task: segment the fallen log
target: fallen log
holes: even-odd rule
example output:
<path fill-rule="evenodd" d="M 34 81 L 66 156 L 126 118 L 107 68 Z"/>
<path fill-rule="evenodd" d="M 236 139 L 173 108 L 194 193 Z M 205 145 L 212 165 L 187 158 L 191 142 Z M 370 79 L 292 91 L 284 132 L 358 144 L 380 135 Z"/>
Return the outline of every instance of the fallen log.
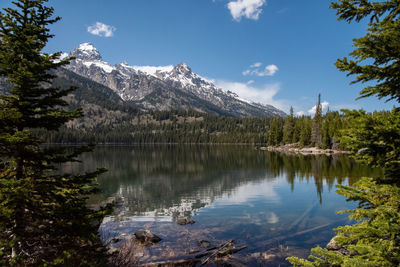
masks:
<path fill-rule="evenodd" d="M 222 257 L 228 255 L 233 254 L 246 248 L 248 247 L 246 246 L 238 248 L 230 248 L 224 251 L 221 251 L 229 245 L 230 247 L 233 243 L 233 240 L 227 242 L 221 246 L 214 252 L 200 263 L 203 265 L 207 263 L 210 259 L 216 256 L 218 257 Z"/>
<path fill-rule="evenodd" d="M 225 256 L 234 254 L 242 250 L 247 248 L 247 246 L 241 246 L 243 247 L 236 248 L 232 248 L 226 251 L 225 251 L 218 253 L 217 254 L 218 257 L 223 257 Z"/>
<path fill-rule="evenodd" d="M 205 251 L 211 251 L 217 249 L 218 249 L 227 245 L 228 244 L 232 244 L 236 241 L 232 239 L 233 240 L 230 240 L 217 246 L 210 248 L 209 248 Z"/>
<path fill-rule="evenodd" d="M 196 264 L 200 263 L 200 265 L 203 265 L 210 261 L 214 257 L 222 257 L 234 254 L 248 247 L 244 246 L 237 248 L 231 248 L 235 240 L 230 240 L 217 246 L 206 250 L 202 253 L 194 255 L 190 258 L 180 259 L 173 259 L 164 261 L 154 262 L 145 263 L 139 266 L 147 267 L 158 266 L 196 266 Z M 207 256 L 208 257 L 202 261 L 200 260 L 203 258 Z"/>
<path fill-rule="evenodd" d="M 234 240 L 230 240 L 226 242 L 214 247 L 208 249 L 204 252 L 195 256 L 195 258 L 201 258 L 216 252 L 216 249 L 218 252 L 218 250 L 227 246 L 228 244 L 229 246 L 232 245 L 234 242 Z"/>
<path fill-rule="evenodd" d="M 147 263 L 141 265 L 139 265 L 143 267 L 162 266 L 194 266 L 201 261 L 198 259 L 188 258 L 190 259 L 171 260 L 167 261 L 163 261 Z"/>

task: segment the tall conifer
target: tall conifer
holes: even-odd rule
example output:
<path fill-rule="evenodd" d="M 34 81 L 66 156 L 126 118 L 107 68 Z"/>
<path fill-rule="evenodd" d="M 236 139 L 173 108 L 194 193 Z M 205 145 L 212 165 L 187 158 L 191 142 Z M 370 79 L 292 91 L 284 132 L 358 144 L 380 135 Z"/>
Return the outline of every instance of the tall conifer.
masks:
<path fill-rule="evenodd" d="M 362 110 L 358 111 L 345 111 L 348 127 L 342 133 L 341 141 L 352 153 L 354 157 L 372 166 L 382 167 L 385 173 L 377 179 L 363 178 L 352 187 L 339 185 L 338 193 L 350 200 L 358 202 L 358 207 L 352 210 L 342 211 L 350 214 L 349 218 L 357 220 L 357 223 L 337 228 L 335 240 L 342 247 L 341 251 L 333 251 L 319 247 L 312 249 L 313 255 L 309 256 L 310 261 L 293 257 L 287 258 L 292 264 L 304 266 L 400 266 L 400 145 L 400 111 L 398 107 L 389 112 L 369 114 Z M 376 95 L 380 98 L 393 99 L 400 103 L 400 4 L 399 0 L 375 1 L 339 0 L 330 6 L 336 9 L 340 20 L 353 21 L 358 22 L 366 17 L 370 19 L 368 33 L 363 37 L 354 40 L 355 50 L 351 53 L 352 59 L 342 58 L 336 62 L 336 66 L 350 75 L 357 75 L 354 82 L 371 82 L 359 93 L 364 97 Z"/>
<path fill-rule="evenodd" d="M 322 95 L 318 94 L 318 100 L 314 117 L 312 121 L 312 126 L 311 141 L 311 145 L 318 147 L 321 145 L 321 135 L 322 115 L 322 109 L 320 96 Z"/>
<path fill-rule="evenodd" d="M 294 129 L 294 120 L 293 107 L 290 108 L 290 113 L 285 119 L 283 129 L 283 143 L 286 144 L 291 143 L 293 139 Z"/>
<path fill-rule="evenodd" d="M 51 86 L 53 77 L 52 71 L 64 65 L 68 64 L 68 60 L 59 60 L 60 53 L 48 55 L 42 51 L 49 39 L 54 36 L 49 32 L 48 26 L 58 21 L 60 17 L 53 17 L 53 8 L 45 6 L 46 0 L 18 0 L 13 3 L 13 7 L 3 9 L 0 13 L 0 78 L 5 79 L 11 88 L 8 94 L 0 95 L 0 265 L 31 265 L 62 264 L 67 266 L 86 265 L 100 265 L 105 262 L 105 251 L 97 234 L 97 228 L 106 210 L 95 211 L 88 209 L 85 202 L 88 195 L 96 191 L 95 178 L 102 170 L 85 174 L 58 174 L 56 170 L 59 164 L 76 160 L 77 155 L 90 148 L 81 148 L 67 155 L 62 148 L 46 148 L 41 145 L 43 141 L 34 134 L 36 129 L 56 130 L 66 122 L 82 115 L 82 110 L 67 111 L 64 107 L 68 104 L 61 98 L 75 89 L 62 90 Z"/>

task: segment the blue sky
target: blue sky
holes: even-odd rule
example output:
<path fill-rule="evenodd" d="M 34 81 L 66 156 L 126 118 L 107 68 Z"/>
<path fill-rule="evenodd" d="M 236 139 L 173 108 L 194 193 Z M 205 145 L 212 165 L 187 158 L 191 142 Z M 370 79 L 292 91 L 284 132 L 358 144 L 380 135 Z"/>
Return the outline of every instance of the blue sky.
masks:
<path fill-rule="evenodd" d="M 104 60 L 112 64 L 124 61 L 131 65 L 169 65 L 184 62 L 190 66 L 195 73 L 212 80 L 219 86 L 236 92 L 243 98 L 274 105 L 286 111 L 293 105 L 295 112 L 306 113 L 315 105 L 318 93 L 322 94 L 322 101 L 329 103 L 330 109 L 353 108 L 363 108 L 369 111 L 392 108 L 393 103 L 387 103 L 374 97 L 355 101 L 363 85 L 349 85 L 351 79 L 344 73 L 338 71 L 334 65 L 336 59 L 346 56 L 352 49 L 352 39 L 365 35 L 366 24 L 348 23 L 336 20 L 335 10 L 329 9 L 330 1 L 321 0 L 116 0 L 50 0 L 48 4 L 55 8 L 55 14 L 62 17 L 61 21 L 51 27 L 55 37 L 48 44 L 46 52 L 64 51 L 69 52 L 82 42 L 92 42 L 102 55 Z M 1 0 L 0 7 L 8 6 L 12 2 Z"/>

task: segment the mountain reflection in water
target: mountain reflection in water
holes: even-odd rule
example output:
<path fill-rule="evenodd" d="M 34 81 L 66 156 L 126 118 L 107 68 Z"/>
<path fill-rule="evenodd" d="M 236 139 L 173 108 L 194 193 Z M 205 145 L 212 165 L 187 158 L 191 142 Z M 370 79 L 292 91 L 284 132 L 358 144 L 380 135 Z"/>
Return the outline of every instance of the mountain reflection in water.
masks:
<path fill-rule="evenodd" d="M 113 147 L 97 147 L 94 153 L 83 155 L 84 164 L 65 167 L 65 171 L 88 171 L 102 166 L 110 170 L 99 179 L 102 193 L 90 199 L 90 204 L 97 205 L 112 199 L 116 202 L 114 213 L 105 219 L 102 226 L 102 233 L 109 237 L 124 235 L 128 236 L 140 229 L 149 229 L 164 239 L 154 247 L 146 249 L 141 258 L 142 262 L 177 257 L 179 251 L 184 254 L 187 249 L 196 247 L 196 240 L 205 239 L 211 241 L 215 245 L 222 240 L 234 239 L 249 248 L 240 255 L 248 265 L 263 264 L 263 255 L 275 247 L 286 247 L 285 253 L 281 252 L 280 264 L 286 264 L 283 259 L 286 254 L 307 255 L 309 248 L 318 245 L 324 246 L 333 235 L 332 228 L 347 223 L 347 215 L 335 215 L 336 211 L 353 207 L 354 203 L 347 203 L 344 198 L 334 193 L 335 184 L 351 184 L 363 176 L 378 176 L 380 171 L 356 163 L 348 157 L 343 155 L 331 156 L 309 156 L 295 155 L 291 156 L 257 150 L 246 146 L 176 146 L 161 145 L 157 146 Z M 196 220 L 196 224 L 181 226 L 175 223 L 175 219 L 182 216 Z M 165 254 L 166 250 L 175 251 L 169 256 Z M 317 229 L 311 232 L 306 229 Z"/>

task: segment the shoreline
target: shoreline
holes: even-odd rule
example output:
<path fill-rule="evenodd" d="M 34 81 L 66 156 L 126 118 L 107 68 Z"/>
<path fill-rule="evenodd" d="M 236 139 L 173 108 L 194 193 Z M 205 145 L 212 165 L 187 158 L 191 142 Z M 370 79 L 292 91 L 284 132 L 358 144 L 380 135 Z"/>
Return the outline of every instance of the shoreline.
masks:
<path fill-rule="evenodd" d="M 295 144 L 286 144 L 288 145 L 274 146 L 261 147 L 258 149 L 262 150 L 267 151 L 277 152 L 285 154 L 292 154 L 313 155 L 332 155 L 343 154 L 347 154 L 351 153 L 349 151 L 333 149 L 323 149 L 315 147 L 308 147 L 300 148 Z"/>

